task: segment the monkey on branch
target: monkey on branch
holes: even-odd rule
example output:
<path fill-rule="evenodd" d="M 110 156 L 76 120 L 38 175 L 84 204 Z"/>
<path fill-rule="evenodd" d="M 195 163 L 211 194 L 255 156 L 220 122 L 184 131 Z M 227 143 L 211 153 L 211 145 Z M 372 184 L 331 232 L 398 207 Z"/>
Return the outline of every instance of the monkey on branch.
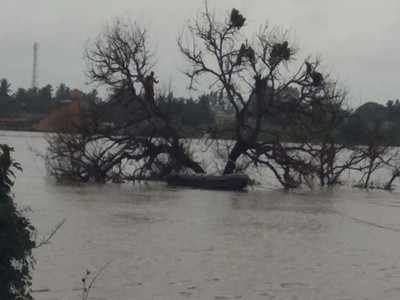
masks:
<path fill-rule="evenodd" d="M 237 58 L 236 64 L 239 65 L 243 62 L 243 58 L 247 58 L 251 63 L 254 63 L 256 59 L 255 53 L 254 49 L 250 46 L 248 46 L 243 43 L 242 44 L 239 50 L 239 52 Z"/>
<path fill-rule="evenodd" d="M 322 74 L 321 73 L 316 71 L 315 68 L 313 68 L 312 64 L 308 62 L 305 62 L 306 68 L 307 77 L 308 76 L 310 77 L 314 86 L 318 86 L 322 85 L 324 79 Z"/>
<path fill-rule="evenodd" d="M 241 15 L 238 9 L 233 8 L 231 12 L 230 19 L 231 25 L 236 28 L 239 29 L 244 26 L 246 19 L 242 14 Z"/>
<path fill-rule="evenodd" d="M 270 62 L 273 66 L 279 63 L 284 60 L 284 61 L 288 61 L 291 57 L 292 53 L 291 49 L 288 47 L 288 43 L 289 42 L 285 41 L 282 43 L 277 43 L 272 46 L 272 49 L 270 53 Z"/>

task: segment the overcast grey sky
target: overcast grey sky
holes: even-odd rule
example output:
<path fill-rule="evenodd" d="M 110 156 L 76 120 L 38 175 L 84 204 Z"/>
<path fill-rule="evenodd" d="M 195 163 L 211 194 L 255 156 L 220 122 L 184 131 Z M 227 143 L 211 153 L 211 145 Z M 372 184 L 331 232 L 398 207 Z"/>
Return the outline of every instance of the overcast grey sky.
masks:
<path fill-rule="evenodd" d="M 50 83 L 54 85 L 64 82 L 73 87 L 87 89 L 82 55 L 85 42 L 99 32 L 107 22 L 111 21 L 116 17 L 128 17 L 147 27 L 156 46 L 158 57 L 158 74 L 166 86 L 170 80 L 176 95 L 185 95 L 187 82 L 179 71 L 183 66 L 183 62 L 177 50 L 176 39 L 188 19 L 194 16 L 205 5 L 201 0 L 0 0 L 0 78 L 6 77 L 16 86 L 30 87 L 32 64 L 32 47 L 34 40 L 40 43 L 39 64 L 39 85 Z M 349 91 L 353 107 L 367 101 L 381 101 L 400 98 L 399 74 L 400 70 L 400 0 L 209 0 L 209 6 L 220 11 L 228 10 L 234 7 L 240 9 L 247 18 L 249 26 L 255 29 L 266 21 L 270 24 L 282 26 L 290 31 L 301 51 L 300 55 L 305 56 L 309 54 L 321 56 L 328 70 L 332 72 Z"/>

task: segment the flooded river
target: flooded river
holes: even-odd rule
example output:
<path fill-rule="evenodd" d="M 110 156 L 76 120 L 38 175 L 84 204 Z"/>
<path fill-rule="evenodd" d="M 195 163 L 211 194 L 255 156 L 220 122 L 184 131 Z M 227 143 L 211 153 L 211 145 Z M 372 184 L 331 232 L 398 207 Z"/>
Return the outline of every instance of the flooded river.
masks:
<path fill-rule="evenodd" d="M 142 185 L 70 186 L 56 185 L 46 177 L 44 163 L 29 149 L 43 150 L 45 146 L 41 134 L 1 132 L 1 143 L 8 143 L 16 148 L 16 158 L 23 164 L 24 172 L 18 177 L 15 192 L 17 202 L 22 206 L 29 206 L 32 211 L 28 213 L 40 233 L 45 234 L 56 224 L 65 218 L 65 223 L 50 244 L 35 251 L 37 263 L 33 281 L 36 299 L 80 300 L 81 277 L 87 269 L 94 271 L 111 262 L 96 282 L 91 294 L 91 299 L 117 300 L 192 299 L 280 299 L 284 300 L 299 299 L 335 299 L 339 300 L 360 299 L 400 299 L 400 198 L 398 192 L 390 193 L 381 191 L 367 192 L 345 188 L 333 191 L 309 191 L 285 193 L 274 186 L 264 185 L 243 193 L 205 191 L 167 187 L 162 184 Z"/>

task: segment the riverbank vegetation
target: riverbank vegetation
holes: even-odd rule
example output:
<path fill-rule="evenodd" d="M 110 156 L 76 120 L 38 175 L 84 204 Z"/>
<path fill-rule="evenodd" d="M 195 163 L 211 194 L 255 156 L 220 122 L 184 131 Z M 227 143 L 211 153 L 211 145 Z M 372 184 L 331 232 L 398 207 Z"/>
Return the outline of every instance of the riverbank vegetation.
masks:
<path fill-rule="evenodd" d="M 31 299 L 30 290 L 32 280 L 31 273 L 33 267 L 34 261 L 32 254 L 32 250 L 36 247 L 36 243 L 33 238 L 34 229 L 30 222 L 16 205 L 12 196 L 11 190 L 13 185 L 14 175 L 14 171 L 21 170 L 20 165 L 12 159 L 11 153 L 13 149 L 6 145 L 0 145 L 0 244 L 0 298 L 5 300 L 26 299 Z"/>

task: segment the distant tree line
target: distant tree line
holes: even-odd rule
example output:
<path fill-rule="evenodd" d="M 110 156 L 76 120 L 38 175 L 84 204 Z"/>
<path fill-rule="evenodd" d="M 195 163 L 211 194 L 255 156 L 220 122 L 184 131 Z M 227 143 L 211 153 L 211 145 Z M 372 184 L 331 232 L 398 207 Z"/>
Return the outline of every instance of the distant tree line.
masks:
<path fill-rule="evenodd" d="M 14 91 L 11 90 L 11 83 L 6 79 L 4 78 L 0 80 L 0 117 L 13 117 L 25 114 L 47 114 L 52 104 L 62 101 L 71 99 L 71 91 L 73 90 L 64 84 L 61 84 L 55 89 L 49 84 L 39 88 L 30 88 L 26 89 L 22 88 L 18 88 Z"/>
<path fill-rule="evenodd" d="M 344 123 L 340 130 L 341 139 L 348 143 L 359 144 L 368 144 L 372 138 L 379 136 L 380 139 L 387 144 L 394 145 L 400 145 L 400 100 L 388 100 L 385 105 L 373 102 L 367 102 L 355 110 L 348 112 L 343 112 L 347 115 Z"/>
<path fill-rule="evenodd" d="M 11 89 L 11 83 L 6 79 L 0 79 L 0 118 L 17 118 L 22 116 L 26 117 L 45 116 L 54 108 L 59 104 L 72 100 L 77 90 L 69 87 L 62 83 L 55 89 L 50 84 L 40 88 L 28 88 L 30 89 L 18 88 L 14 93 Z M 163 103 L 161 109 L 167 111 L 175 116 L 175 120 L 185 127 L 190 134 L 197 135 L 196 130 L 204 131 L 204 128 L 208 128 L 212 127 L 215 121 L 215 115 L 213 109 L 210 105 L 211 102 L 210 95 L 204 95 L 195 100 L 191 98 L 175 98 L 171 92 L 168 96 L 164 97 L 165 103 Z M 107 115 L 104 120 L 106 121 L 120 123 L 124 121 L 126 117 L 126 110 L 121 106 L 109 105 L 99 97 L 95 89 L 89 93 L 84 93 L 79 90 L 80 99 L 84 102 L 92 102 L 101 105 L 102 101 L 104 107 L 107 107 Z M 115 94 L 116 99 L 122 96 Z"/>
<path fill-rule="evenodd" d="M 353 110 L 340 107 L 338 112 L 343 120 L 335 132 L 336 138 L 341 142 L 363 145 L 367 144 L 371 138 L 371 132 L 379 133 L 386 143 L 392 145 L 400 145 L 400 100 L 388 100 L 385 105 L 374 102 L 368 102 Z M 217 134 L 214 129 L 218 122 L 224 123 L 225 129 L 230 126 L 229 118 L 234 119 L 233 107 L 225 103 L 218 93 L 211 93 L 202 95 L 196 99 L 190 98 L 174 97 L 172 93 L 159 97 L 160 109 L 173 116 L 174 121 L 186 129 L 185 132 L 188 136 L 197 137 L 207 133 L 219 138 L 233 138 L 229 130 L 220 130 Z M 17 118 L 23 116 L 43 116 L 48 114 L 55 105 L 72 99 L 74 90 L 63 83 L 54 89 L 50 84 L 46 85 L 40 88 L 18 88 L 12 91 L 10 82 L 6 79 L 0 79 L 0 118 Z M 107 111 L 104 121 L 122 123 L 128 118 L 128 111 L 122 106 L 112 104 L 99 98 L 97 91 L 94 90 L 86 94 L 80 91 L 83 96 L 84 100 L 101 103 Z M 285 122 L 279 116 L 279 111 L 269 116 L 262 121 L 265 126 L 271 126 L 280 127 L 285 126 Z M 110 98 L 120 102 L 129 101 L 129 94 L 124 94 L 119 91 L 114 93 Z M 292 132 L 285 138 L 289 142 L 297 142 L 299 137 Z M 122 96 L 128 99 L 121 100 Z"/>

